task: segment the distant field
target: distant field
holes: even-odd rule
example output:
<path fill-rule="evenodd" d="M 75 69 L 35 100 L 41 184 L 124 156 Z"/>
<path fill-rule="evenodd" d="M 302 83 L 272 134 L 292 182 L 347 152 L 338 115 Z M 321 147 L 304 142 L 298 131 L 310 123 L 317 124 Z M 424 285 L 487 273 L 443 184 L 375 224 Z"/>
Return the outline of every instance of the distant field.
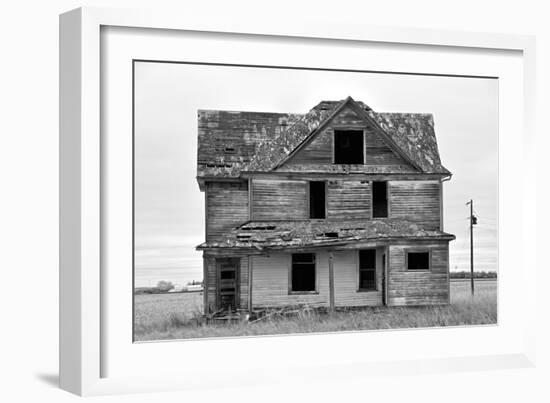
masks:
<path fill-rule="evenodd" d="M 475 296 L 472 300 L 470 293 L 470 282 L 466 280 L 451 280 L 451 306 L 411 307 L 380 307 L 348 312 L 337 312 L 330 314 L 308 313 L 295 318 L 271 319 L 254 323 L 241 323 L 209 325 L 200 324 L 195 318 L 201 315 L 203 292 L 147 295 L 135 295 L 135 337 L 136 341 L 212 337 L 222 337 L 256 335 L 300 333 L 381 329 L 492 324 L 497 323 L 497 280 L 475 280 Z"/>

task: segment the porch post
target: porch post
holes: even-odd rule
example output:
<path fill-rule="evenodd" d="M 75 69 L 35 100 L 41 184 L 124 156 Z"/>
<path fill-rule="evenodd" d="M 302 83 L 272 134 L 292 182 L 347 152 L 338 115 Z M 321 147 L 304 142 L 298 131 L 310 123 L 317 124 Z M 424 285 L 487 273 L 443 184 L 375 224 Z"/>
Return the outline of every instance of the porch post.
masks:
<path fill-rule="evenodd" d="M 383 269 L 384 271 L 384 303 L 387 307 L 389 304 L 388 296 L 389 294 L 388 286 L 389 284 L 389 277 L 388 279 L 389 270 L 388 270 L 390 258 L 390 249 L 388 244 L 385 248 L 385 264 Z"/>
<path fill-rule="evenodd" d="M 205 257 L 205 252 L 203 252 L 203 312 L 205 315 L 209 313 L 208 296 L 208 260 L 206 256 Z"/>
<path fill-rule="evenodd" d="M 333 311 L 335 306 L 334 291 L 334 277 L 333 256 L 333 252 L 329 250 L 329 298 L 330 310 Z"/>
<path fill-rule="evenodd" d="M 248 257 L 248 311 L 251 312 L 252 310 L 252 295 L 253 273 L 253 269 L 252 258 L 249 254 Z"/>

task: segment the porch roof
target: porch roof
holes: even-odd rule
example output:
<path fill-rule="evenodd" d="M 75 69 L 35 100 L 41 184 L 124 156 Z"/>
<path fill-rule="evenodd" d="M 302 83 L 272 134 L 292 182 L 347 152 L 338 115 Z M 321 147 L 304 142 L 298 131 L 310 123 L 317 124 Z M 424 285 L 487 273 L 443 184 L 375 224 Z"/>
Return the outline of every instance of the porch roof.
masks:
<path fill-rule="evenodd" d="M 410 239 L 423 239 L 454 240 L 455 236 L 442 231 L 425 229 L 413 222 L 400 219 L 380 219 L 368 220 L 307 220 L 285 221 L 248 221 L 237 227 L 219 239 L 203 243 L 197 246 L 197 250 L 212 249 L 276 249 L 341 245 L 371 240 Z"/>

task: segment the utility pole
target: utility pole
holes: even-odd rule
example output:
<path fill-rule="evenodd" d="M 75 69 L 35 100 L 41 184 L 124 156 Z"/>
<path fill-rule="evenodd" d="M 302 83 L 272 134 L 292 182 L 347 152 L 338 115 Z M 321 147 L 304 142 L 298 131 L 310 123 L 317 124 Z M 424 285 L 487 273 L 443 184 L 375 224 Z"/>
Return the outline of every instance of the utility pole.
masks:
<path fill-rule="evenodd" d="M 473 225 L 477 224 L 477 217 L 474 216 L 473 211 L 473 200 L 471 199 L 470 201 L 465 204 L 470 206 L 470 260 L 471 282 L 471 293 L 473 297 L 474 295 L 474 261 L 473 238 Z"/>

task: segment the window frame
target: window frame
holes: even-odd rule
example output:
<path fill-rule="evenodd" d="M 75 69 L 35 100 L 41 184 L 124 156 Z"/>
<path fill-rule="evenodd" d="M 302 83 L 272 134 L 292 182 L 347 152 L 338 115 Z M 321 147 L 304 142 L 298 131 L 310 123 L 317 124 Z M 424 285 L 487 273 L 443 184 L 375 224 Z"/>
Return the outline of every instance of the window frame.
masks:
<path fill-rule="evenodd" d="M 319 294 L 319 282 L 318 267 L 317 263 L 318 259 L 317 257 L 317 253 L 311 252 L 298 252 L 294 253 L 290 253 L 288 261 L 288 295 L 314 295 Z M 293 256 L 299 254 L 309 254 L 313 256 L 314 271 L 315 277 L 315 290 L 309 291 L 294 291 L 292 288 L 292 283 L 293 261 Z"/>
<path fill-rule="evenodd" d="M 432 249 L 428 248 L 406 248 L 404 251 L 405 254 L 404 259 L 404 270 L 408 272 L 412 272 L 416 273 L 417 272 L 421 273 L 432 272 Z M 428 269 L 409 269 L 409 253 L 428 253 Z"/>
<path fill-rule="evenodd" d="M 356 278 L 357 280 L 357 288 L 356 286 L 357 291 L 362 293 L 367 292 L 378 292 L 379 290 L 378 279 L 378 275 L 377 271 L 378 271 L 377 259 L 378 255 L 376 246 L 371 248 L 362 248 L 357 250 L 356 256 L 357 262 L 356 260 L 357 274 Z M 361 288 L 360 275 L 361 277 L 360 256 L 360 252 L 364 250 L 373 250 L 375 254 L 375 260 L 374 258 L 375 264 L 374 270 L 375 280 L 375 285 L 374 289 Z"/>
<path fill-rule="evenodd" d="M 332 165 L 366 165 L 366 135 L 365 131 L 366 131 L 365 127 L 344 126 L 342 127 L 332 127 Z M 362 150 L 363 156 L 362 163 L 358 164 L 356 163 L 352 164 L 348 163 L 336 163 L 336 131 L 353 131 L 362 132 Z"/>

